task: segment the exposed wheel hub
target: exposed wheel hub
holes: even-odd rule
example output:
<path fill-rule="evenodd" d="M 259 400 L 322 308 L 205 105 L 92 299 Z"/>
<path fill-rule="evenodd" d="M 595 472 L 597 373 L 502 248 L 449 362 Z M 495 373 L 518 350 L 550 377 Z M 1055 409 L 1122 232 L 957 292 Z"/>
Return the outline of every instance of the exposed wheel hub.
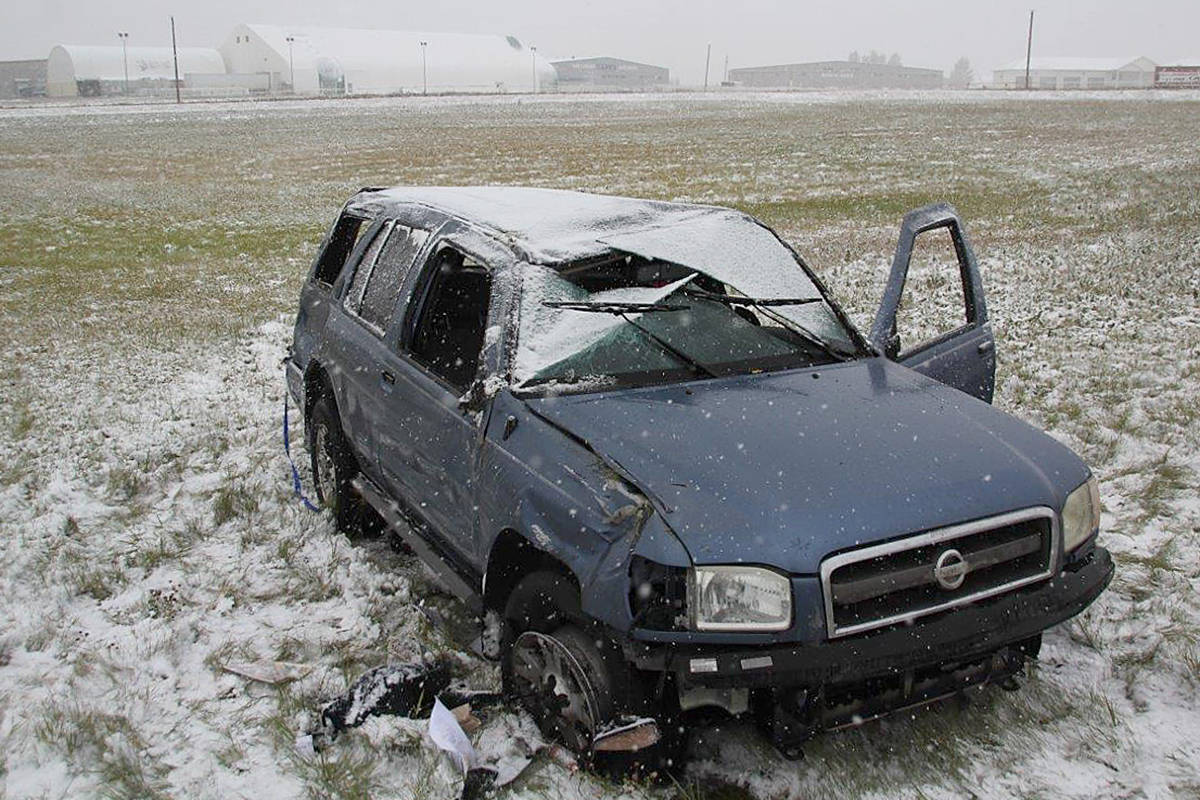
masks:
<path fill-rule="evenodd" d="M 590 752 L 600 721 L 600 704 L 597 697 L 597 683 L 600 679 L 588 654 L 569 638 L 560 639 L 555 636 L 527 630 L 516 638 L 511 655 L 514 689 L 534 716 L 544 733 L 560 740 L 580 754 Z"/>

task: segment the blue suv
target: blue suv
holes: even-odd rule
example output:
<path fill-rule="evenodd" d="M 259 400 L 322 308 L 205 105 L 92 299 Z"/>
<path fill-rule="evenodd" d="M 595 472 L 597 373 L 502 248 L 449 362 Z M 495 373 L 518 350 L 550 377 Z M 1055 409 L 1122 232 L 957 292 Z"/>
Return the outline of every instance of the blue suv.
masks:
<path fill-rule="evenodd" d="M 949 205 L 923 207 L 905 217 L 883 301 L 868 337 L 858 332 L 804 261 L 762 222 L 732 209 L 528 188 L 424 188 L 364 189 L 347 203 L 328 233 L 302 291 L 287 372 L 290 393 L 303 412 L 318 497 L 346 527 L 370 507 L 493 632 L 506 691 L 528 707 L 544 731 L 584 754 L 646 748 L 680 727 L 660 722 L 710 708 L 752 716 L 787 755 L 810 736 L 994 682 L 1010 686 L 1049 628 L 1088 607 L 1112 579 L 1113 562 L 1097 540 L 1100 507 L 1095 478 L 1070 449 L 992 405 L 996 354 L 980 274 L 962 225 Z M 915 247 L 929 235 L 947 242 L 947 272 L 937 285 L 955 290 L 948 323 L 919 341 L 903 342 L 898 323 L 924 300 L 905 297 Z"/>

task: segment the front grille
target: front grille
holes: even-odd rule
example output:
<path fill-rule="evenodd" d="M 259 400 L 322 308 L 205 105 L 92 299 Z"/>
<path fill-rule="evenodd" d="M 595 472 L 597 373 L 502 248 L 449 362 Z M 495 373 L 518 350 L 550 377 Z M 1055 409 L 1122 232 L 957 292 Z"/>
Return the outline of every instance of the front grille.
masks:
<path fill-rule="evenodd" d="M 1058 535 L 1057 518 L 1051 508 L 1037 507 L 924 533 L 891 542 L 836 555 L 825 560 L 820 568 L 830 637 L 842 636 L 904 622 L 1006 592 L 1051 576 L 1056 559 Z"/>

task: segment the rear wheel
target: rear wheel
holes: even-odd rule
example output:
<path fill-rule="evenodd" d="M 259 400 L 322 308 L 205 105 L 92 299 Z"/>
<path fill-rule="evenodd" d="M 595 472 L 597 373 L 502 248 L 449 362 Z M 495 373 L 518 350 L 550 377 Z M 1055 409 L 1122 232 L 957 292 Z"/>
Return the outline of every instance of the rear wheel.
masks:
<path fill-rule="evenodd" d="M 318 502 L 332 512 L 339 530 L 350 530 L 354 528 L 358 514 L 358 498 L 351 485 L 351 480 L 357 473 L 357 466 L 346 442 L 331 400 L 327 395 L 318 400 L 311 411 L 312 429 L 310 448 L 314 480 Z"/>

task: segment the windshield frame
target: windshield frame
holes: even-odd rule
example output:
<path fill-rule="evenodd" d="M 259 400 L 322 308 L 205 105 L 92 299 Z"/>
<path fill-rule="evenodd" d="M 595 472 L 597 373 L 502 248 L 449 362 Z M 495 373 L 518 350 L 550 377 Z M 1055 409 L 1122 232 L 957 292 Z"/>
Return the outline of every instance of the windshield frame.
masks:
<path fill-rule="evenodd" d="M 520 259 L 513 266 L 517 274 L 509 318 L 512 336 L 505 372 L 510 389 L 518 397 L 539 397 L 551 395 L 585 394 L 718 379 L 730 377 L 811 369 L 820 365 L 805 365 L 753 368 L 746 372 L 723 372 L 713 375 L 700 374 L 693 366 L 682 366 L 678 369 L 654 369 L 617 375 L 597 375 L 594 381 L 565 382 L 558 378 L 549 378 L 531 383 L 532 378 L 518 384 L 515 376 L 516 360 L 521 338 L 521 311 L 527 286 L 527 270 L 532 266 L 550 269 L 559 274 L 593 267 L 620 256 L 644 257 L 616 247 L 608 247 L 604 252 L 568 261 L 544 263 Z M 744 216 L 769 233 L 790 255 L 792 261 L 811 283 L 846 334 L 855 352 L 837 352 L 835 363 L 852 361 L 878 354 L 875 349 L 857 328 L 831 294 L 826 285 L 794 248 L 782 239 L 777 232 L 752 216 Z M 782 318 L 774 308 L 755 306 L 795 330 L 800 329 L 807 338 L 816 334 L 790 319 Z M 705 272 L 687 264 L 674 264 L 714 280 Z M 736 286 L 725 284 L 739 292 Z"/>

